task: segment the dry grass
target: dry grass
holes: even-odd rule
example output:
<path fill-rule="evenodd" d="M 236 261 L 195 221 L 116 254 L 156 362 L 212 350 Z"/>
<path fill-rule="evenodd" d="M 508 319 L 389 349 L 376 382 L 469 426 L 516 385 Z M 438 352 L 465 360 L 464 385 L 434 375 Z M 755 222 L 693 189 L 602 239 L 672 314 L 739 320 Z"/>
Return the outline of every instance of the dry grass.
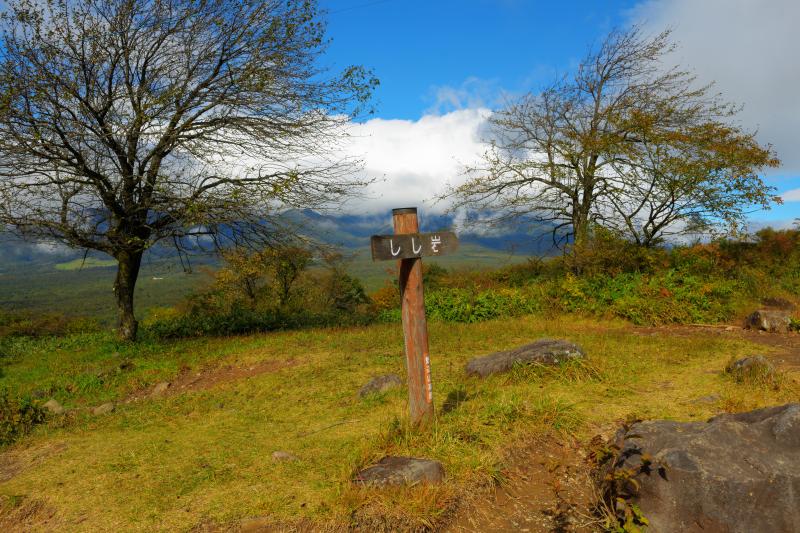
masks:
<path fill-rule="evenodd" d="M 444 522 L 462 493 L 502 479 L 504 450 L 520 436 L 556 430 L 584 439 L 626 417 L 699 420 L 724 410 L 741 410 L 796 400 L 799 388 L 791 375 L 778 390 L 731 381 L 722 372 L 728 359 L 764 352 L 743 341 L 716 336 L 670 336 L 669 331 L 637 336 L 627 324 L 555 317 L 545 320 L 529 317 L 468 325 L 430 324 L 434 393 L 439 413 L 430 431 L 418 432 L 406 426 L 406 392 L 398 390 L 360 400 L 355 393 L 373 375 L 394 372 L 404 376 L 401 332 L 395 324 L 340 330 L 318 330 L 151 345 L 123 355 L 137 365 L 136 375 L 59 395 L 67 406 L 125 398 L 133 387 L 176 375 L 182 367 L 240 366 L 293 360 L 293 364 L 241 380 L 221 382 L 215 387 L 120 405 L 114 413 L 99 418 L 80 413 L 69 424 L 49 424 L 4 453 L 7 462 L 25 466 L 0 485 L 2 520 L 31 515 L 20 502 L 31 502 L 54 513 L 45 527 L 34 521 L 26 529 L 77 531 L 185 531 L 202 524 L 228 526 L 256 516 L 283 524 L 306 524 L 335 529 L 357 524 L 367 529 L 422 529 Z M 553 369 L 523 369 L 484 380 L 464 377 L 463 367 L 470 357 L 517 346 L 541 337 L 565 337 L 585 347 L 589 360 Z M 82 342 L 64 343 L 53 356 L 51 344 L 28 346 L 28 357 L 15 359 L 4 368 L 4 383 L 23 392 L 37 387 L 37 378 L 57 367 L 59 391 L 67 391 L 69 382 L 110 364 L 107 348 L 88 354 Z M 351 486 L 353 472 L 387 454 L 415 455 L 443 461 L 448 477 L 442 486 L 375 491 Z M 274 450 L 287 450 L 301 459 L 296 462 L 274 462 L 270 456 Z"/>

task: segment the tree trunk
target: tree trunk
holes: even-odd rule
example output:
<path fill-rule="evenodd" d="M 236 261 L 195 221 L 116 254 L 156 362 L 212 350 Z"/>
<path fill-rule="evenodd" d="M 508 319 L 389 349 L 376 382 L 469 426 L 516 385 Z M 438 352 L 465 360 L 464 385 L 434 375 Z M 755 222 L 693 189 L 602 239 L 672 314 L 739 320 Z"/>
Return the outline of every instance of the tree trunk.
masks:
<path fill-rule="evenodd" d="M 134 312 L 134 292 L 141 264 L 143 252 L 137 252 L 122 252 L 117 255 L 118 269 L 114 287 L 118 311 L 118 336 L 124 341 L 136 341 L 138 325 Z"/>
<path fill-rule="evenodd" d="M 589 234 L 589 216 L 581 213 L 578 213 L 573 216 L 573 243 L 571 251 L 571 266 L 574 274 L 579 275 L 583 274 L 583 266 L 582 261 L 587 250 L 590 241 Z"/>

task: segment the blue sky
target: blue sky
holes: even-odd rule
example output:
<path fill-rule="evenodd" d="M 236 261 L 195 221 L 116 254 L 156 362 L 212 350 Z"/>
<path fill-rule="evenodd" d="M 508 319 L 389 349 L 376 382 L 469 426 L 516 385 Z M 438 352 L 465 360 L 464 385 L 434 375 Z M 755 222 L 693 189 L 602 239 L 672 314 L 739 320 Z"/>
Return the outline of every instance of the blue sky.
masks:
<path fill-rule="evenodd" d="M 485 83 L 484 90 L 526 91 L 552 79 L 556 72 L 566 70 L 585 53 L 589 44 L 601 38 L 611 27 L 625 23 L 625 14 L 636 2 L 599 2 L 595 1 L 551 2 L 512 0 L 387 0 L 380 2 L 365 0 L 326 0 L 323 4 L 329 11 L 329 32 L 333 40 L 328 59 L 339 66 L 354 62 L 374 68 L 382 84 L 377 94 L 379 117 L 417 119 L 436 104 L 435 91 L 440 87 L 458 87 L 470 79 L 478 79 Z"/>
<path fill-rule="evenodd" d="M 471 154 L 481 150 L 478 131 L 487 111 L 500 105 L 505 97 L 537 89 L 573 68 L 580 58 L 612 28 L 637 22 L 654 32 L 671 26 L 679 46 L 673 61 L 694 71 L 702 81 L 712 81 L 728 99 L 746 106 L 739 119 L 744 127 L 758 130 L 760 142 L 773 144 L 784 164 L 766 177 L 787 200 L 767 213 L 755 213 L 752 219 L 785 226 L 800 215 L 800 151 L 795 140 L 800 118 L 800 100 L 794 95 L 800 82 L 800 72 L 792 60 L 800 55 L 794 24 L 800 17 L 800 2 L 793 0 L 722 0 L 573 1 L 549 2 L 530 0 L 320 0 L 328 12 L 329 35 L 333 40 L 324 61 L 336 69 L 355 63 L 372 68 L 382 83 L 376 95 L 376 114 L 359 125 L 359 132 L 365 139 L 359 145 L 368 171 L 384 179 L 374 192 L 386 200 L 375 202 L 370 209 L 383 209 L 403 199 L 425 203 L 449 182 L 457 181 L 458 167 L 473 160 Z"/>

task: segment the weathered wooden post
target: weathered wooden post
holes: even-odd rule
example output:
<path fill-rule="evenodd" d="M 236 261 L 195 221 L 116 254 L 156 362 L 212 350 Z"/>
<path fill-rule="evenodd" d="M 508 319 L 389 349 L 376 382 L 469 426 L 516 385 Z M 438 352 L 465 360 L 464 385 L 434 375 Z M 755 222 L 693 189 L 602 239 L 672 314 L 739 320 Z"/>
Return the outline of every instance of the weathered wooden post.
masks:
<path fill-rule="evenodd" d="M 401 299 L 401 312 L 404 337 L 409 393 L 409 406 L 412 423 L 423 425 L 431 420 L 434 413 L 428 335 L 424 303 L 424 294 L 421 256 L 399 260 L 399 284 Z M 392 210 L 395 235 L 419 233 L 417 208 L 402 208 Z"/>
<path fill-rule="evenodd" d="M 456 236 L 450 232 L 420 234 L 416 208 L 393 209 L 394 236 L 373 236 L 371 241 L 373 260 L 399 259 L 399 280 L 401 299 L 401 311 L 408 378 L 410 418 L 414 425 L 424 425 L 432 419 L 434 412 L 432 392 L 431 370 L 427 326 L 425 313 L 422 268 L 422 257 L 440 255 L 456 250 L 458 243 Z"/>

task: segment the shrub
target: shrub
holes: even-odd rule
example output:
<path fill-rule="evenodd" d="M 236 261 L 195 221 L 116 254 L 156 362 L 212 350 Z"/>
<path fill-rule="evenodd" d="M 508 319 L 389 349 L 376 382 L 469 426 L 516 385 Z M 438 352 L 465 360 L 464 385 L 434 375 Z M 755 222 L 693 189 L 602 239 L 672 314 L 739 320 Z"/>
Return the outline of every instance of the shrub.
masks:
<path fill-rule="evenodd" d="M 399 288 L 394 284 L 388 284 L 388 283 L 373 293 L 369 295 L 369 299 L 377 312 L 381 312 L 393 309 L 398 308 L 400 304 L 400 297 Z"/>
<path fill-rule="evenodd" d="M 612 275 L 635 272 L 650 272 L 659 268 L 663 268 L 668 262 L 667 252 L 660 248 L 650 248 L 638 245 L 623 238 L 615 232 L 595 224 L 592 228 L 589 240 L 582 244 L 572 246 L 570 253 L 560 258 L 566 270 L 585 275 L 608 274 Z"/>
<path fill-rule="evenodd" d="M 4 446 L 10 444 L 31 431 L 34 426 L 45 421 L 46 415 L 44 409 L 27 399 L 23 399 L 12 395 L 6 388 L 0 391 L 0 446 Z"/>
<path fill-rule="evenodd" d="M 516 316 L 533 313 L 541 310 L 541 301 L 531 297 L 530 293 L 519 289 L 507 288 L 494 290 L 474 291 L 466 289 L 446 289 L 433 292 L 426 297 L 426 313 L 429 318 L 449 322 L 458 322 L 471 323 L 506 316 Z"/>

